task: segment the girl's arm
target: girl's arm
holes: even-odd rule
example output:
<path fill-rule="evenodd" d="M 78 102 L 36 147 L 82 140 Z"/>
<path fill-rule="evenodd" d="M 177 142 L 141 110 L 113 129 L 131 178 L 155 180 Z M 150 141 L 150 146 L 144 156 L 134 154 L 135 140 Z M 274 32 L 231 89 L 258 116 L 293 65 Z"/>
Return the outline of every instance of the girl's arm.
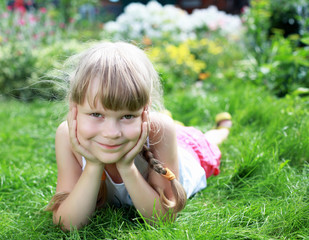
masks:
<path fill-rule="evenodd" d="M 148 183 L 142 176 L 134 164 L 123 164 L 117 163 L 117 168 L 132 200 L 134 205 L 144 217 L 149 219 L 163 217 L 166 213 L 166 211 L 161 204 L 159 191 L 163 191 L 165 196 L 171 201 L 175 201 L 172 191 L 170 182 L 163 177 L 152 170 L 149 171 Z M 177 146 L 175 126 L 173 120 L 166 115 L 153 113 L 150 118 L 152 122 L 156 122 L 152 126 L 149 135 L 152 144 L 151 149 L 156 158 L 163 163 L 164 167 L 168 167 L 176 176 L 178 179 L 178 165 Z"/>
<path fill-rule="evenodd" d="M 70 229 L 71 224 L 73 226 L 79 227 L 87 223 L 95 210 L 97 198 L 100 186 L 102 173 L 104 168 L 103 164 L 96 163 L 88 161 L 83 172 L 81 166 L 73 152 L 70 140 L 69 128 L 67 122 L 63 122 L 58 128 L 56 134 L 56 155 L 58 170 L 58 176 L 56 193 L 64 192 L 69 194 L 67 197 L 53 213 L 53 220 L 55 224 L 61 224 L 64 229 Z"/>

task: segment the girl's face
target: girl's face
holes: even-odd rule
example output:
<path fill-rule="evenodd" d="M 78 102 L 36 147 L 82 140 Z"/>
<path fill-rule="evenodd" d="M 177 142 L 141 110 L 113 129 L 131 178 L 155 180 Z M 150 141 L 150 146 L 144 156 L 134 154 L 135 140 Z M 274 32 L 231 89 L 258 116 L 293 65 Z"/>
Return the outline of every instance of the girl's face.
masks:
<path fill-rule="evenodd" d="M 105 109 L 99 102 L 95 108 L 91 108 L 87 100 L 81 105 L 77 105 L 77 137 L 81 145 L 83 146 L 101 161 L 107 164 L 114 163 L 118 161 L 135 146 L 141 135 L 142 116 L 144 108 L 132 112 L 128 110 L 114 111 Z"/>

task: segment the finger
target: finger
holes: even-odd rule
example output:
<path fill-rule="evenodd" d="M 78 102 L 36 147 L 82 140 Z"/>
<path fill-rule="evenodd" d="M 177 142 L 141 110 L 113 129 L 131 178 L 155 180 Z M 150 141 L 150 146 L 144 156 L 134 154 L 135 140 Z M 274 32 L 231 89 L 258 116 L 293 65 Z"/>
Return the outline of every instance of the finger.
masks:
<path fill-rule="evenodd" d="M 93 155 L 84 147 L 82 146 L 77 137 L 77 121 L 75 120 L 74 119 L 71 123 L 69 134 L 70 134 L 70 139 L 72 146 L 73 149 L 78 153 L 85 157 L 86 159 L 91 160 L 95 159 Z"/>
<path fill-rule="evenodd" d="M 149 135 L 150 127 L 149 115 L 149 111 L 145 111 L 143 112 L 143 116 L 142 120 L 143 118 L 143 123 L 145 123 L 146 122 L 148 126 L 147 127 L 146 132 L 147 130 L 147 137 Z"/>
<path fill-rule="evenodd" d="M 76 132 L 77 126 L 77 121 L 75 120 L 71 120 L 71 123 L 69 125 L 69 132 L 71 143 L 74 149 L 77 150 L 78 150 L 78 145 L 80 144 L 77 138 L 77 130 Z"/>
<path fill-rule="evenodd" d="M 143 122 L 142 125 L 142 131 L 139 139 L 134 147 L 124 156 L 123 160 L 124 162 L 128 162 L 135 158 L 136 155 L 140 153 L 146 141 L 148 135 L 147 130 L 148 126 L 147 128 L 148 123 L 147 122 Z"/>
<path fill-rule="evenodd" d="M 69 134 L 72 147 L 74 150 L 75 151 L 83 156 L 88 160 L 92 160 L 92 162 L 95 158 L 86 148 L 82 146 L 78 139 L 77 134 L 77 112 L 78 114 L 77 106 L 75 103 L 74 105 L 70 105 L 70 110 L 67 119 L 69 130 Z"/>
<path fill-rule="evenodd" d="M 136 148 L 139 150 L 137 151 L 141 151 L 147 139 L 148 135 L 148 122 L 143 122 L 142 125 L 142 130 L 140 138 L 138 142 L 137 143 Z"/>
<path fill-rule="evenodd" d="M 73 147 L 73 149 L 80 153 L 82 151 L 79 140 L 78 141 L 77 134 L 77 107 L 75 106 L 73 106 L 69 114 L 68 118 L 69 132 L 71 143 Z"/>
<path fill-rule="evenodd" d="M 77 109 L 76 105 L 70 105 L 70 110 L 67 117 L 67 121 L 70 127 L 70 125 L 72 125 L 73 120 L 76 120 L 77 114 Z"/>
<path fill-rule="evenodd" d="M 69 113 L 68 116 L 67 121 L 68 121 L 70 136 L 71 138 L 76 137 L 77 124 L 76 117 L 76 107 L 72 107 L 72 108 Z"/>

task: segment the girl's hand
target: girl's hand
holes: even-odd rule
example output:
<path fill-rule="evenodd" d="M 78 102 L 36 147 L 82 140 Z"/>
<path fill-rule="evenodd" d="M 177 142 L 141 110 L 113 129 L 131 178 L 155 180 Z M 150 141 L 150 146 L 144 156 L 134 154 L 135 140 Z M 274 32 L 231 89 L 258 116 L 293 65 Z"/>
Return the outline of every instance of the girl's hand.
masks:
<path fill-rule="evenodd" d="M 149 118 L 148 114 L 149 114 L 147 110 L 145 110 L 142 115 L 142 119 L 143 119 L 141 128 L 141 134 L 139 139 L 134 147 L 127 153 L 117 162 L 116 163 L 117 168 L 129 167 L 130 166 L 133 164 L 134 159 L 138 153 L 139 154 L 141 152 L 144 145 L 147 139 L 149 132 Z"/>
<path fill-rule="evenodd" d="M 73 150 L 77 152 L 79 154 L 85 157 L 86 160 L 97 164 L 103 164 L 103 163 L 99 161 L 96 157 L 85 148 L 81 145 L 77 137 L 77 107 L 75 103 L 71 108 L 68 115 L 67 120 L 69 131 L 70 139 Z"/>

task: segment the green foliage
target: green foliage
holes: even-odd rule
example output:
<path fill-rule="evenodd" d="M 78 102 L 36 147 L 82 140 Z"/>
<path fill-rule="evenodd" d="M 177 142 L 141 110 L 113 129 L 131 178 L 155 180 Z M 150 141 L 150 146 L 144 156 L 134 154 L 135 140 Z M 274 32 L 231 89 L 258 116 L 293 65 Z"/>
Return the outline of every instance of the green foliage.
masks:
<path fill-rule="evenodd" d="M 235 62 L 243 57 L 243 53 L 238 42 L 229 42 L 225 39 L 219 37 L 213 40 L 205 38 L 198 40 L 187 40 L 177 45 L 167 44 L 163 44 L 147 49 L 147 52 L 161 76 L 165 92 L 166 93 L 179 89 L 186 89 L 198 82 L 204 81 L 209 83 L 216 80 L 226 69 L 233 67 Z"/>
<path fill-rule="evenodd" d="M 237 72 L 241 72 L 240 76 L 246 80 L 251 80 L 257 84 L 266 86 L 271 91 L 278 96 L 283 96 L 291 92 L 300 87 L 309 87 L 308 73 L 309 67 L 309 63 L 308 59 L 309 53 L 309 46 L 305 43 L 308 36 L 308 19 L 309 13 L 308 11 L 309 5 L 308 1 L 275 1 L 264 0 L 260 1 L 251 1 L 252 6 L 244 17 L 247 30 L 245 38 L 249 52 L 253 57 L 243 65 Z"/>
<path fill-rule="evenodd" d="M 45 8 L 30 12 L 10 11 L 0 10 L 0 72 L 0 94 L 6 96 L 12 96 L 22 100 L 29 100 L 41 97 L 48 98 L 52 98 L 55 92 L 45 89 L 45 93 L 39 91 L 47 87 L 51 89 L 51 84 L 42 83 L 42 79 L 47 72 L 54 66 L 56 61 L 55 54 L 45 54 L 47 46 L 55 45 L 56 40 L 58 40 L 62 34 L 61 30 L 55 23 Z M 53 49 L 59 54 L 64 53 L 58 45 L 58 49 Z M 52 65 L 49 61 L 53 61 Z"/>
<path fill-rule="evenodd" d="M 64 41 L 59 41 L 49 45 L 50 46 L 41 46 L 34 49 L 30 49 L 25 42 L 16 42 L 8 43 L 0 48 L 0 63 L 1 67 L 0 72 L 0 95 L 14 97 L 24 101 L 29 101 L 37 98 L 50 99 L 61 99 L 65 94 L 66 86 L 64 86 L 64 82 L 59 81 L 57 82 L 49 72 L 57 68 L 61 68 L 61 63 L 69 56 L 81 51 L 85 46 L 73 40 L 68 40 Z"/>
<path fill-rule="evenodd" d="M 54 17 L 69 26 L 72 22 L 72 20 L 77 18 L 77 15 L 79 7 L 84 4 L 88 4 L 99 5 L 99 1 L 97 0 L 59 0 L 58 3 L 58 7 L 53 9 L 53 13 Z M 50 0 L 36 0 L 36 2 L 39 6 L 46 7 L 47 4 L 49 8 L 51 8 L 53 4 L 56 1 Z"/>
<path fill-rule="evenodd" d="M 161 75 L 165 92 L 169 92 L 174 89 L 179 88 L 184 88 L 189 86 L 197 81 L 201 72 L 206 68 L 206 64 L 202 61 L 197 59 L 190 51 L 190 47 L 187 41 L 177 46 L 168 44 L 159 47 L 151 48 L 148 52 L 149 56 L 154 62 L 158 70 Z"/>
<path fill-rule="evenodd" d="M 13 45 L 0 46 L 1 50 L 0 55 L 0 85 L 1 93 L 10 95 L 15 96 L 21 99 L 25 99 L 29 98 L 32 94 L 31 92 L 26 92 L 21 93 L 23 88 L 25 87 L 25 80 L 30 77 L 33 71 L 36 60 L 36 58 L 28 47 L 21 44 L 11 44 Z"/>

